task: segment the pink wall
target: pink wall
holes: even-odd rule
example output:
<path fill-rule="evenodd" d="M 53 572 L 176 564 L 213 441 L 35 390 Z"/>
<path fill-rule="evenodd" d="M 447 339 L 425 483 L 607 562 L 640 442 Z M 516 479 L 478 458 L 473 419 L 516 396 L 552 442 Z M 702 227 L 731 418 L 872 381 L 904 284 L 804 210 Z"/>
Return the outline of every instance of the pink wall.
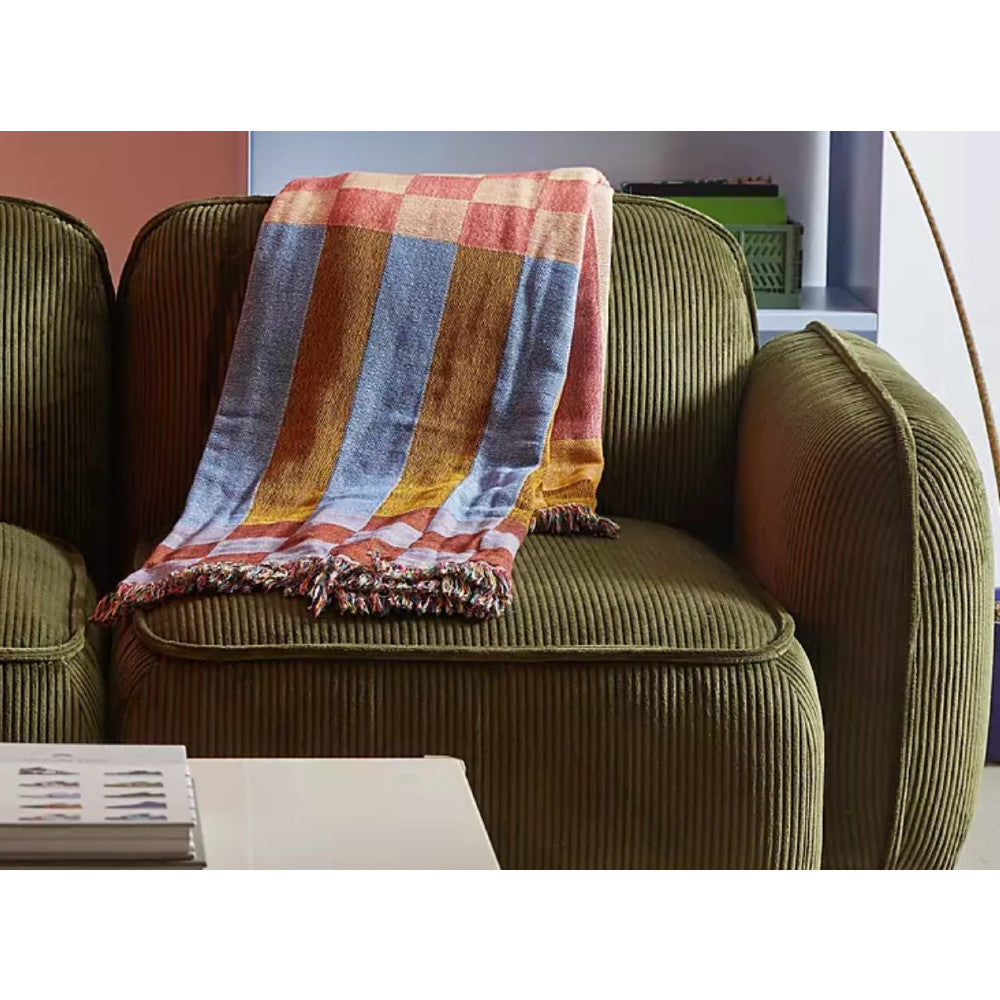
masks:
<path fill-rule="evenodd" d="M 150 217 L 174 203 L 203 197 L 247 194 L 247 132 L 0 132 L 0 192 L 52 204 L 79 217 L 94 229 L 106 248 L 112 275 L 116 282 L 135 234 Z"/>

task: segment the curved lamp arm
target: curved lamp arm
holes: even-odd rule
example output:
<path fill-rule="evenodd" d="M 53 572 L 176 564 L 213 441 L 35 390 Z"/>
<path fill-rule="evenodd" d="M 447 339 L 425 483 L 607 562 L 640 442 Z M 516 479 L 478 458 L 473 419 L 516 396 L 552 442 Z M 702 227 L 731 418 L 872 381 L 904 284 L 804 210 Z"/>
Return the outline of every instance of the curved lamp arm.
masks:
<path fill-rule="evenodd" d="M 897 131 L 889 132 L 901 156 L 925 215 L 945 272 L 964 338 L 979 396 L 989 443 L 998 495 L 1000 497 L 1000 448 L 987 386 L 982 370 L 978 352 L 964 304 L 950 260 L 931 208 L 913 165 Z"/>

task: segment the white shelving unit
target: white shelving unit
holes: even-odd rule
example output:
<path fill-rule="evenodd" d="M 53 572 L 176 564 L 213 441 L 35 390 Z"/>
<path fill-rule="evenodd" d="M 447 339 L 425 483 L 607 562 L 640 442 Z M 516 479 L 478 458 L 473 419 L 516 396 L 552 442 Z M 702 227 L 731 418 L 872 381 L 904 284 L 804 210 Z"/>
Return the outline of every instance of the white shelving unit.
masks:
<path fill-rule="evenodd" d="M 812 320 L 820 320 L 835 329 L 855 333 L 875 342 L 878 323 L 877 312 L 850 292 L 842 288 L 822 286 L 803 287 L 800 308 L 770 309 L 758 310 L 758 321 L 761 344 L 782 333 L 799 331 Z"/>

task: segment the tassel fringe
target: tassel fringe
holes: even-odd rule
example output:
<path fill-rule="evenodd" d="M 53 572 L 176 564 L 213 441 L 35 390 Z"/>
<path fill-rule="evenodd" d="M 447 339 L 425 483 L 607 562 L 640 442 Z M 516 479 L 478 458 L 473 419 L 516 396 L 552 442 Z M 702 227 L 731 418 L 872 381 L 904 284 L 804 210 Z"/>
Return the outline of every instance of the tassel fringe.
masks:
<path fill-rule="evenodd" d="M 429 568 L 406 567 L 386 560 L 373 550 L 370 567 L 338 555 L 279 564 L 219 562 L 198 564 L 178 570 L 153 583 L 123 584 L 100 600 L 90 621 L 111 626 L 128 617 L 135 609 L 153 606 L 171 597 L 199 594 L 245 594 L 281 591 L 285 596 L 306 597 L 310 611 L 316 616 L 332 605 L 344 614 L 383 615 L 396 611 L 423 614 L 453 614 L 473 619 L 495 618 L 506 610 L 512 599 L 512 584 L 507 574 L 485 562 L 445 563 Z M 535 511 L 528 532 L 550 534 L 582 534 L 611 538 L 618 534 L 619 526 L 584 504 L 567 504 Z"/>
<path fill-rule="evenodd" d="M 512 583 L 507 575 L 486 562 L 446 563 L 427 569 L 402 566 L 381 558 L 378 552 L 371 552 L 372 566 L 366 566 L 341 556 L 279 564 L 206 563 L 177 570 L 161 580 L 142 584 L 123 584 L 100 600 L 90 621 L 111 626 L 130 616 L 134 610 L 155 605 L 170 597 L 198 594 L 244 594 L 280 591 L 286 596 L 305 597 L 314 617 L 331 605 L 346 613 L 381 616 L 395 611 L 422 614 L 454 614 L 474 619 L 496 618 L 506 610 L 512 599 Z"/>
<path fill-rule="evenodd" d="M 590 506 L 582 504 L 565 504 L 537 510 L 533 515 L 529 527 L 529 533 L 548 534 L 582 534 L 600 537 L 612 538 L 616 537 L 620 529 L 619 525 L 607 518 L 599 516 Z"/>

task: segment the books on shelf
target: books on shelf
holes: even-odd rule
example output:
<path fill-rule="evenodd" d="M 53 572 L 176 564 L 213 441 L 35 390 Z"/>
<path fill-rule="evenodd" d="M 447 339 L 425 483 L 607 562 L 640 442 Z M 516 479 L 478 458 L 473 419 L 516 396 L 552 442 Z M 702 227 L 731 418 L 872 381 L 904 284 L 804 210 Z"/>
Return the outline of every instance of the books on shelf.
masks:
<path fill-rule="evenodd" d="M 132 863 L 145 867 L 205 867 L 195 791 L 184 747 L 57 744 L 0 744 L 0 864 L 23 863 L 62 865 Z"/>
<path fill-rule="evenodd" d="M 787 222 L 787 202 L 770 178 L 743 178 L 730 180 L 632 182 L 621 185 L 624 193 L 667 198 L 693 208 L 726 225 L 781 225 Z"/>

